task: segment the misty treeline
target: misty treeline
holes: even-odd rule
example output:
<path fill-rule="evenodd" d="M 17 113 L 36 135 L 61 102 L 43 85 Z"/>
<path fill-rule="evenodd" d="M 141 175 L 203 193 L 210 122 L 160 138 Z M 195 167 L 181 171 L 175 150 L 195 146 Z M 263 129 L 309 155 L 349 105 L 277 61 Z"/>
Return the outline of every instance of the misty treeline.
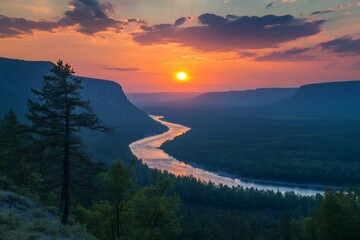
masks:
<path fill-rule="evenodd" d="M 52 75 L 44 77 L 42 89 L 33 91 L 36 98 L 28 102 L 28 125 L 19 122 L 14 111 L 10 110 L 0 121 L 0 188 L 17 192 L 31 197 L 48 206 L 56 206 L 59 210 L 59 222 L 70 225 L 76 222 L 83 224 L 92 235 L 99 239 L 145 239 L 258 239 L 355 239 L 359 236 L 360 210 L 360 192 L 358 188 L 351 187 L 339 192 L 327 190 L 324 196 L 304 197 L 291 193 L 282 194 L 278 192 L 220 186 L 209 183 L 202 183 L 191 177 L 178 177 L 149 169 L 138 161 L 124 160 L 114 160 L 109 168 L 100 163 L 94 163 L 83 145 L 79 133 L 84 128 L 106 132 L 111 132 L 110 128 L 102 125 L 101 121 L 92 110 L 90 103 L 82 99 L 80 92 L 81 88 L 81 79 L 73 76 L 74 72 L 70 66 L 59 61 L 52 71 Z M 3 231 L 1 217 L 4 213 L 0 211 L 0 232 Z"/>

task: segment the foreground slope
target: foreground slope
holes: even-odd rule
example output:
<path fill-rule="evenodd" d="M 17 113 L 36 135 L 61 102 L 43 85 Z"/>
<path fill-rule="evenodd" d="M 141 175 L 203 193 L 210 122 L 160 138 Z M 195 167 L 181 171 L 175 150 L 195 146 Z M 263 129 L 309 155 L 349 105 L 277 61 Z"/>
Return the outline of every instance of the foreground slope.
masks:
<path fill-rule="evenodd" d="M 84 142 L 88 147 L 88 151 L 92 153 L 98 161 L 110 162 L 113 158 L 130 158 L 131 154 L 128 148 L 129 143 L 142 137 L 156 132 L 160 132 L 166 130 L 163 126 L 154 121 L 143 112 L 133 105 L 127 98 L 120 85 L 114 82 L 105 80 L 86 78 L 82 78 L 82 83 L 84 87 L 82 94 L 84 99 L 90 100 L 95 112 L 105 124 L 114 130 L 111 135 L 106 135 L 102 133 L 88 132 L 84 132 Z M 35 97 L 31 92 L 31 88 L 39 89 L 44 75 L 49 74 L 52 67 L 52 62 L 28 61 L 0 58 L 0 115 L 4 115 L 11 107 L 17 113 L 21 121 L 26 121 L 25 115 L 27 111 L 27 99 Z"/>
<path fill-rule="evenodd" d="M 6 240 L 15 239 L 19 240 L 36 239 L 52 239 L 75 240 L 80 239 L 95 240 L 95 238 L 88 233 L 85 228 L 78 224 L 72 223 L 70 225 L 66 226 L 61 225 L 59 219 L 60 219 L 59 214 L 57 209 L 52 207 L 47 207 L 42 204 L 22 195 L 12 191 L 5 190 L 0 187 L 0 240 Z"/>

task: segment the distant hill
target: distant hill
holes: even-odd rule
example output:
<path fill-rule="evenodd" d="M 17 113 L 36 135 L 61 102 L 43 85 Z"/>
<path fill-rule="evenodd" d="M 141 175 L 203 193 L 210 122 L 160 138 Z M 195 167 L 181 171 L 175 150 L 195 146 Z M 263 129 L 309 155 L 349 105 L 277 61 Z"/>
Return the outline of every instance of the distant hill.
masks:
<path fill-rule="evenodd" d="M 179 92 L 181 93 L 175 92 L 160 92 L 158 93 L 126 93 L 126 94 L 131 102 L 140 107 L 145 106 L 168 102 L 185 99 L 193 97 L 198 95 L 201 93 L 187 92 Z"/>
<path fill-rule="evenodd" d="M 168 104 L 181 105 L 197 106 L 216 107 L 235 107 L 256 106 L 273 103 L 287 98 L 291 96 L 296 92 L 297 88 L 259 88 L 259 89 L 239 91 L 217 92 L 210 92 L 206 93 L 184 100 L 174 101 Z"/>
<path fill-rule="evenodd" d="M 182 119 L 190 119 L 192 114 L 211 114 L 219 117 L 222 115 L 229 116 L 234 115 L 241 116 L 262 116 L 288 118 L 360 118 L 360 80 L 348 81 L 321 83 L 304 85 L 298 88 L 263 88 L 252 90 L 221 92 L 212 92 L 206 93 L 190 98 L 144 107 L 145 110 L 153 114 L 166 115 L 167 119 L 187 123 Z"/>
<path fill-rule="evenodd" d="M 129 143 L 152 133 L 165 131 L 166 128 L 153 120 L 131 103 L 127 98 L 119 84 L 111 81 L 82 77 L 82 83 L 84 87 L 82 91 L 83 98 L 89 100 L 95 111 L 106 126 L 114 128 L 114 133 L 110 135 L 106 135 L 102 133 L 90 132 L 84 132 L 84 142 L 88 147 L 88 151 L 91 152 L 97 161 L 103 161 L 108 163 L 115 158 L 131 158 L 131 153 L 128 147 Z M 16 60 L 3 58 L 0 58 L 0 116 L 4 115 L 11 107 L 17 113 L 21 121 L 26 122 L 25 114 L 27 111 L 27 99 L 35 97 L 31 92 L 31 88 L 39 89 L 44 75 L 49 74 L 54 63 L 49 62 Z"/>
<path fill-rule="evenodd" d="M 275 104 L 275 108 L 277 112 L 295 115 L 304 115 L 318 117 L 360 117 L 360 81 L 345 81 L 343 82 L 336 82 L 312 84 L 301 86 L 294 95 Z"/>

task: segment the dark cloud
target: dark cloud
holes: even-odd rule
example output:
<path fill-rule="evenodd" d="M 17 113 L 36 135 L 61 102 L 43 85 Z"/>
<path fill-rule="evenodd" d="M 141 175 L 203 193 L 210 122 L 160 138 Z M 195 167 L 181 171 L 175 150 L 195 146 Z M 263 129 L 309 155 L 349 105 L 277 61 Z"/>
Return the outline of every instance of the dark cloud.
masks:
<path fill-rule="evenodd" d="M 140 68 L 128 67 L 103 67 L 103 69 L 107 70 L 122 71 L 129 72 L 133 72 L 141 70 Z"/>
<path fill-rule="evenodd" d="M 206 13 L 198 17 L 198 19 L 201 24 L 208 25 L 214 25 L 225 24 L 228 20 L 225 18 L 221 16 L 216 15 L 214 14 Z M 228 15 L 230 18 L 235 19 L 236 19 L 236 16 L 234 15 Z"/>
<path fill-rule="evenodd" d="M 26 20 L 28 19 L 20 18 L 9 17 L 2 15 L 0 15 L 0 38 L 15 37 L 17 37 L 23 34 L 29 34 L 36 30 L 43 31 L 51 31 L 59 25 L 55 22 L 39 21 Z"/>
<path fill-rule="evenodd" d="M 231 14 L 228 14 L 226 17 L 227 19 L 234 20 L 238 18 L 239 18 L 239 16 Z"/>
<path fill-rule="evenodd" d="M 182 17 L 178 19 L 177 19 L 174 24 L 175 26 L 179 26 L 184 24 L 188 19 L 187 17 Z"/>
<path fill-rule="evenodd" d="M 294 61 L 301 61 L 312 60 L 314 57 L 310 55 L 303 55 L 311 49 L 309 48 L 293 48 L 288 50 L 282 51 L 275 51 L 270 53 L 266 55 L 255 58 L 256 61 L 268 61 L 275 62 Z"/>
<path fill-rule="evenodd" d="M 325 14 L 332 13 L 336 11 L 335 9 L 329 9 L 331 10 L 319 11 L 315 11 L 310 14 L 312 15 L 316 15 Z"/>
<path fill-rule="evenodd" d="M 177 43 L 200 50 L 207 51 L 233 51 L 237 49 L 249 49 L 272 48 L 276 47 L 280 44 L 304 37 L 315 35 L 321 31 L 321 25 L 325 22 L 324 20 L 312 21 L 296 18 L 290 15 L 279 16 L 269 15 L 261 17 L 255 16 L 251 17 L 247 16 L 241 16 L 239 17 L 232 15 L 226 18 L 213 14 L 206 13 L 198 17 L 199 26 L 190 26 L 186 27 L 169 24 L 154 25 L 152 26 L 147 25 L 142 27 L 143 32 L 138 33 L 134 33 L 134 40 L 140 44 L 147 45 L 173 43 Z"/>
<path fill-rule="evenodd" d="M 269 2 L 271 3 L 267 4 L 265 8 L 268 9 L 272 8 L 274 4 L 274 2 Z"/>
<path fill-rule="evenodd" d="M 360 39 L 352 39 L 352 38 L 348 36 L 344 36 L 344 37 L 321 43 L 320 45 L 323 49 L 331 52 L 336 53 L 342 56 L 360 55 Z"/>
<path fill-rule="evenodd" d="M 43 20 L 39 21 L 35 21 L 22 18 L 8 17 L 0 14 L 0 38 L 13 37 L 18 37 L 23 34 L 28 34 L 32 33 L 36 30 L 41 31 L 51 31 L 57 28 L 64 27 L 76 27 L 76 31 L 89 35 L 93 35 L 101 31 L 112 30 L 118 31 L 124 28 L 128 23 L 135 22 L 141 24 L 145 24 L 145 22 L 138 19 L 116 20 L 108 16 L 108 13 L 113 12 L 113 8 L 111 3 L 104 3 L 100 4 L 97 0 L 71 0 L 70 4 L 74 9 L 65 12 L 63 16 L 57 21 L 47 21 Z"/>
<path fill-rule="evenodd" d="M 114 29 L 117 31 L 123 29 L 127 22 L 123 21 L 119 21 L 112 18 L 108 16 L 106 12 L 110 12 L 113 11 L 112 5 L 109 3 L 101 4 L 95 0 L 73 0 L 69 2 L 74 8 L 71 10 L 65 12 L 64 17 L 59 20 L 59 24 L 64 27 L 69 26 L 77 26 L 77 31 L 85 34 L 92 35 L 98 32 L 105 31 L 110 29 Z"/>

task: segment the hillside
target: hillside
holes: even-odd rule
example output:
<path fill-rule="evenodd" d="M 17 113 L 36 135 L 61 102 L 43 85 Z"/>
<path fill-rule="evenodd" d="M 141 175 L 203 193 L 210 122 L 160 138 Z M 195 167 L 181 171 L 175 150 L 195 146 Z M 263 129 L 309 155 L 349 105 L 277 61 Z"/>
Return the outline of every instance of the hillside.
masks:
<path fill-rule="evenodd" d="M 360 81 L 342 81 L 340 82 L 335 82 L 311 84 L 302 86 L 297 89 L 293 88 L 283 88 L 285 89 L 273 88 L 240 91 L 220 92 L 213 92 L 207 93 L 188 99 L 170 102 L 166 104 L 159 104 L 143 108 L 151 113 L 164 115 L 169 119 L 177 121 L 182 120 L 180 115 L 189 114 L 194 111 L 198 114 L 210 112 L 214 113 L 218 116 L 223 115 L 264 116 L 286 118 L 360 118 Z M 180 116 L 174 119 L 173 115 Z M 187 120 L 191 116 L 186 116 Z"/>
<path fill-rule="evenodd" d="M 57 239 L 70 240 L 83 239 L 94 240 L 96 239 L 87 232 L 84 227 L 79 224 L 72 223 L 67 226 L 62 226 L 59 221 L 60 215 L 56 207 L 47 207 L 38 202 L 13 191 L 6 190 L 0 185 L 0 240 L 6 240 L 15 239 L 19 240 L 36 239 L 42 240 L 49 239 Z M 0 184 L 3 185 L 4 182 L 4 178 L 0 176 Z"/>
<path fill-rule="evenodd" d="M 168 104 L 181 105 L 195 106 L 218 107 L 235 107 L 256 106 L 273 103 L 287 98 L 291 96 L 296 92 L 296 88 L 259 88 L 259 89 L 239 91 L 217 92 L 210 92 L 206 93 L 187 99 L 182 100 L 174 101 Z"/>
<path fill-rule="evenodd" d="M 102 133 L 88 132 L 84 132 L 84 140 L 86 145 L 97 161 L 103 161 L 108 163 L 115 158 L 124 158 L 131 159 L 131 153 L 127 145 L 133 141 L 155 132 L 160 132 L 166 130 L 163 126 L 154 121 L 143 112 L 133 105 L 127 98 L 119 84 L 111 81 L 82 77 L 82 83 L 84 87 L 82 94 L 84 99 L 89 100 L 94 109 L 104 124 L 114 129 L 112 135 L 106 135 Z M 21 121 L 26 122 L 25 114 L 27 111 L 27 99 L 35 97 L 31 92 L 31 88 L 39 89 L 44 75 L 48 74 L 52 66 L 51 62 L 30 61 L 16 60 L 0 58 L 0 115 L 4 115 L 11 107 L 17 113 Z"/>
<path fill-rule="evenodd" d="M 185 92 L 179 92 L 181 93 L 173 92 L 161 92 L 157 93 L 126 93 L 127 96 L 131 102 L 140 107 L 151 105 L 164 103 L 168 102 L 181 100 L 191 98 L 200 94 L 201 93 Z"/>
<path fill-rule="evenodd" d="M 345 81 L 343 82 L 336 82 L 312 84 L 301 86 L 294 95 L 280 102 L 275 105 L 277 111 L 293 115 L 304 115 L 320 117 L 360 117 L 360 81 Z"/>

